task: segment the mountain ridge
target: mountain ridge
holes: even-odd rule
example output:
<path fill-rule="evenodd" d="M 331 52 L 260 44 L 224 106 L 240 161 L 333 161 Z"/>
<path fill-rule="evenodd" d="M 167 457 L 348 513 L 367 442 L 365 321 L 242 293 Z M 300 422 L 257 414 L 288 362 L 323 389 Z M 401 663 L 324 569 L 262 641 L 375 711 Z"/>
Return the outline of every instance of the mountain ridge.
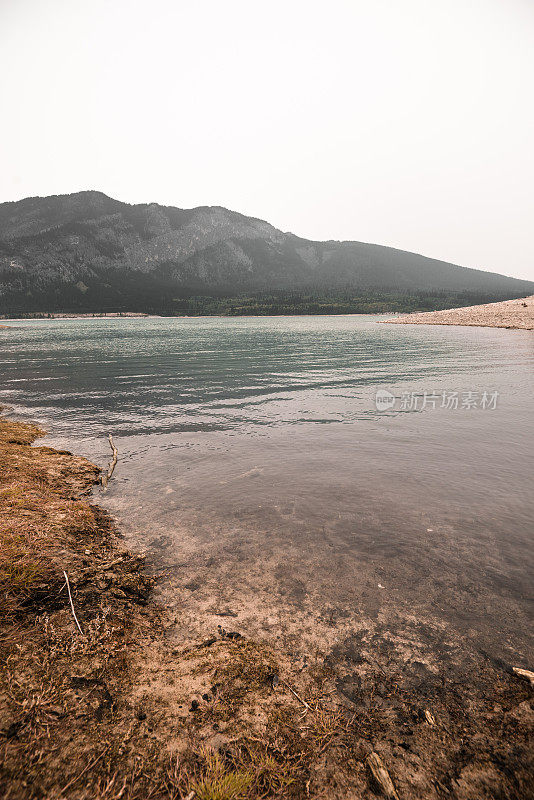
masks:
<path fill-rule="evenodd" d="M 218 206 L 201 206 L 185 209 L 154 203 L 126 204 L 94 189 L 71 194 L 27 198 L 0 204 L 0 312 L 27 311 L 126 309 L 176 311 L 182 300 L 195 296 L 239 296 L 245 293 L 314 291 L 320 293 L 344 292 L 451 293 L 479 293 L 481 297 L 504 299 L 534 293 L 534 283 L 480 270 L 475 270 L 391 247 L 358 241 L 310 240 L 280 230 L 264 220 Z"/>

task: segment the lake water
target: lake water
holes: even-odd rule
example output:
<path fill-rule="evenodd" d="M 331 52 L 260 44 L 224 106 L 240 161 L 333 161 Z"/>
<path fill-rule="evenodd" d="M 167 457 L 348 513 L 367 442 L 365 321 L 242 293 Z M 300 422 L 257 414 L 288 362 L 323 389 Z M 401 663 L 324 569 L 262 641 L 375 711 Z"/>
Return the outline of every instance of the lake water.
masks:
<path fill-rule="evenodd" d="M 121 457 L 108 491 L 95 490 L 96 499 L 116 515 L 129 543 L 147 553 L 149 568 L 159 572 L 159 596 L 174 614 L 176 639 L 213 633 L 220 622 L 241 632 L 275 641 L 305 662 L 316 654 L 353 665 L 369 660 L 389 642 L 394 661 L 436 671 L 444 661 L 466 670 L 474 653 L 484 652 L 513 664 L 531 666 L 529 597 L 532 593 L 534 510 L 534 333 L 478 328 L 384 325 L 372 316 L 320 317 L 32 320 L 9 323 L 14 329 L 0 331 L 0 400 L 23 418 L 35 419 L 50 432 L 46 442 L 79 453 L 104 466 L 109 459 L 108 432 L 112 432 Z M 379 389 L 392 393 L 394 406 L 377 411 L 374 397 Z M 227 620 L 217 614 L 228 609 L 238 615 Z"/>

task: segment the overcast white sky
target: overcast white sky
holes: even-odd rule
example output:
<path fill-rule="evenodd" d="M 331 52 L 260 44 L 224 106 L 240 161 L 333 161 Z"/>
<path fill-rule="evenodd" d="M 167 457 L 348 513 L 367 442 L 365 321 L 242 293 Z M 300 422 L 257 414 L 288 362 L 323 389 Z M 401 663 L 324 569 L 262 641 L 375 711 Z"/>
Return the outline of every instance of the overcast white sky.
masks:
<path fill-rule="evenodd" d="M 534 280 L 534 0 L 211 0 L 0 0 L 0 99 L 3 119 L 0 129 L 0 201 L 95 188 L 126 202 L 156 202 L 183 207 L 205 204 L 220 205 L 266 219 L 278 227 L 312 239 L 353 239 L 391 245 L 462 264 Z"/>

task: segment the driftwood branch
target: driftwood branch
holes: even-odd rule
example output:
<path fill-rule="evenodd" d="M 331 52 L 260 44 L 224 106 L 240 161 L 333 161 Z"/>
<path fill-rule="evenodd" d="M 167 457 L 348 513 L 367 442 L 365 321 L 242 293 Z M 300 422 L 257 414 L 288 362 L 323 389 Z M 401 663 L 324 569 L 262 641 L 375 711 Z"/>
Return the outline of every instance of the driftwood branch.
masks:
<path fill-rule="evenodd" d="M 529 681 L 534 688 L 534 672 L 524 669 L 516 667 L 511 668 L 515 674 L 520 677 L 524 679 Z"/>
<path fill-rule="evenodd" d="M 73 602 L 67 573 L 64 571 L 63 573 L 64 575 L 68 593 L 72 613 L 78 629 L 82 637 L 84 634 L 76 615 Z"/>
<path fill-rule="evenodd" d="M 101 482 L 103 487 L 107 487 L 107 485 L 113 474 L 116 465 L 118 460 L 118 451 L 114 444 L 111 433 L 108 437 L 109 442 L 112 452 L 112 458 L 109 464 L 107 472 L 101 475 Z"/>
<path fill-rule="evenodd" d="M 372 752 L 368 756 L 366 760 L 367 765 L 377 787 L 385 797 L 391 800 L 399 800 L 398 796 L 390 776 L 387 770 L 379 756 L 376 752 Z"/>

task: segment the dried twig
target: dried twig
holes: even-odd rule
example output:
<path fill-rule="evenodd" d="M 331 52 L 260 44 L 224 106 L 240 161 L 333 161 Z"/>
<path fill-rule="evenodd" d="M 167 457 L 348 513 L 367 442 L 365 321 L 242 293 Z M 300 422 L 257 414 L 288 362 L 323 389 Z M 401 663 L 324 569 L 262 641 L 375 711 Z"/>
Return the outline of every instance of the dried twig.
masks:
<path fill-rule="evenodd" d="M 96 566 L 91 566 L 80 570 L 81 574 L 86 577 L 102 572 L 108 571 L 119 564 L 123 563 L 129 556 L 122 556 L 112 561 L 100 564 Z M 136 557 L 136 561 L 142 559 L 142 557 Z"/>
<path fill-rule="evenodd" d="M 91 762 L 76 776 L 60 791 L 59 795 L 60 797 L 75 783 L 91 768 L 97 764 L 109 749 L 109 746 L 104 749 L 104 750 L 98 757 Z"/>
<path fill-rule="evenodd" d="M 282 680 L 281 683 L 288 688 L 290 692 L 294 695 L 299 702 L 303 704 L 306 709 L 306 712 L 311 710 L 311 708 L 309 704 L 301 698 L 287 682 Z"/>
<path fill-rule="evenodd" d="M 68 592 L 69 599 L 72 612 L 75 621 L 79 631 L 82 636 L 84 635 L 81 627 L 76 615 L 72 598 L 68 577 L 66 572 L 64 571 L 65 580 Z"/>
<path fill-rule="evenodd" d="M 112 436 L 110 433 L 108 436 L 109 443 L 112 450 L 112 458 L 109 465 L 107 473 L 101 475 L 101 482 L 104 488 L 106 488 L 108 483 L 112 476 L 116 465 L 118 460 L 118 451 L 113 442 Z"/>

